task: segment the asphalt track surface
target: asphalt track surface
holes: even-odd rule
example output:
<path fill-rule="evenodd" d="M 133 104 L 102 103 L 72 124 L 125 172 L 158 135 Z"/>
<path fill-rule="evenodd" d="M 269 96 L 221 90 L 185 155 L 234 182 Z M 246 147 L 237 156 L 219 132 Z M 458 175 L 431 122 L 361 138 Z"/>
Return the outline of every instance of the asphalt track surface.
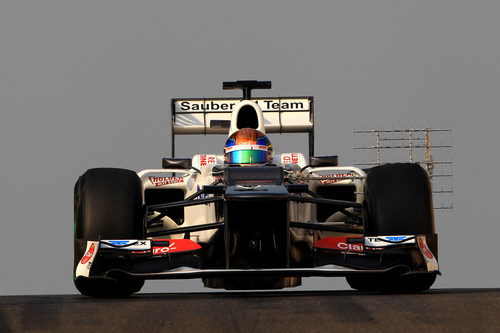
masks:
<path fill-rule="evenodd" d="M 93 299 L 77 295 L 35 296 L 0 296 L 0 332 L 37 331 L 77 332 L 81 331 L 134 332 L 278 332 L 359 332 L 364 330 L 394 332 L 419 332 L 428 331 L 451 332 L 500 332 L 500 289 L 443 289 L 412 295 L 381 295 L 349 291 L 273 292 L 241 293 L 237 292 L 146 294 L 139 294 L 127 299 Z"/>

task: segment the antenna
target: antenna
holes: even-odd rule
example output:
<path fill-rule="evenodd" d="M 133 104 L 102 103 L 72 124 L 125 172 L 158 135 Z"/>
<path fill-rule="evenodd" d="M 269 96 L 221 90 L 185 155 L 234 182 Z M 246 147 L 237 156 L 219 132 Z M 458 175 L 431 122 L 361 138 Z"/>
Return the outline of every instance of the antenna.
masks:
<path fill-rule="evenodd" d="M 432 186 L 434 201 L 440 203 L 433 208 L 442 210 L 453 209 L 452 197 L 453 193 L 452 178 L 452 162 L 451 153 L 452 145 L 450 137 L 452 128 L 442 129 L 427 128 L 395 129 L 387 130 L 383 129 L 361 130 L 354 130 L 355 142 L 355 154 L 362 154 L 362 159 L 356 158 L 364 163 L 355 163 L 356 166 L 367 168 L 387 163 L 402 162 L 418 163 L 426 170 Z M 436 139 L 440 140 L 440 144 L 435 144 Z M 448 143 L 443 143 L 444 139 Z"/>
<path fill-rule="evenodd" d="M 244 80 L 236 81 L 233 82 L 229 81 L 223 82 L 223 90 L 235 90 L 239 89 L 243 90 L 243 100 L 247 100 L 251 99 L 251 91 L 254 89 L 271 89 L 271 81 Z"/>

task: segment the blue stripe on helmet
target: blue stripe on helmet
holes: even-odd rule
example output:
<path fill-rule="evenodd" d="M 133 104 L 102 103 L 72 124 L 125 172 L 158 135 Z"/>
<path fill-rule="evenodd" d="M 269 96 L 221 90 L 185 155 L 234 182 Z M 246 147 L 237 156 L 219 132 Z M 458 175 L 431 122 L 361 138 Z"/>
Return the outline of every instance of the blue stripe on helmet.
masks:
<path fill-rule="evenodd" d="M 229 138 L 226 142 L 225 148 L 226 147 L 230 147 L 235 145 L 235 139 Z"/>
<path fill-rule="evenodd" d="M 260 145 L 266 145 L 266 146 L 270 144 L 270 142 L 268 138 L 266 137 L 268 136 L 263 136 L 259 138 L 257 138 L 257 144 Z"/>

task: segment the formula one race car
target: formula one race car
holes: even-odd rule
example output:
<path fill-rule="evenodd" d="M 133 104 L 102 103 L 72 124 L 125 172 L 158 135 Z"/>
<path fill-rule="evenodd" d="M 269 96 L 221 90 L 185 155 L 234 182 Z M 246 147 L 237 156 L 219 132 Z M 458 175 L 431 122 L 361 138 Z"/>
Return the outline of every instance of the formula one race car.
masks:
<path fill-rule="evenodd" d="M 301 277 L 320 276 L 345 276 L 351 288 L 361 290 L 399 292 L 417 292 L 429 289 L 439 272 L 437 260 L 437 237 L 434 227 L 432 196 L 428 175 L 420 165 L 412 163 L 385 164 L 368 169 L 338 165 L 338 156 L 314 156 L 314 117 L 312 97 L 251 98 L 252 89 L 269 89 L 272 82 L 264 81 L 223 82 L 223 89 L 243 89 L 243 98 L 194 99 L 172 99 L 172 158 L 163 158 L 162 169 L 149 169 L 138 172 L 112 168 L 89 169 L 79 178 L 74 188 L 75 240 L 74 284 L 82 294 L 92 296 L 126 296 L 139 291 L 147 279 L 177 279 L 202 278 L 205 287 L 231 289 L 277 289 L 301 285 Z M 199 154 L 189 158 L 175 158 L 175 137 L 180 134 L 226 134 L 227 139 L 223 154 Z M 299 153 L 277 153 L 265 133 L 291 133 L 309 133 L 309 157 Z"/>

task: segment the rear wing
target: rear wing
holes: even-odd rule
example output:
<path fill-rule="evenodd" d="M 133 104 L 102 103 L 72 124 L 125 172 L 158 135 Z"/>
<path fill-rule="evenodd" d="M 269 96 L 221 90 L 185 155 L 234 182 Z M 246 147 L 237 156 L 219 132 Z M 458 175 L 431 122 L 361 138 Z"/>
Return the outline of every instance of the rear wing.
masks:
<path fill-rule="evenodd" d="M 175 135 L 210 134 L 228 134 L 233 110 L 238 103 L 242 101 L 242 98 L 182 98 L 171 100 L 172 134 L 172 157 L 175 157 Z M 262 110 L 266 133 L 309 133 L 309 155 L 314 156 L 314 108 L 313 97 L 271 97 L 251 98 Z"/>

